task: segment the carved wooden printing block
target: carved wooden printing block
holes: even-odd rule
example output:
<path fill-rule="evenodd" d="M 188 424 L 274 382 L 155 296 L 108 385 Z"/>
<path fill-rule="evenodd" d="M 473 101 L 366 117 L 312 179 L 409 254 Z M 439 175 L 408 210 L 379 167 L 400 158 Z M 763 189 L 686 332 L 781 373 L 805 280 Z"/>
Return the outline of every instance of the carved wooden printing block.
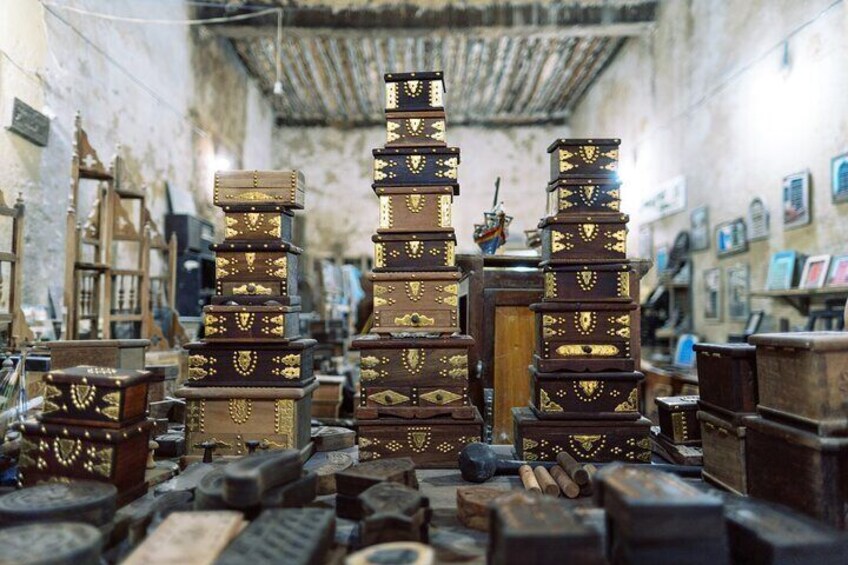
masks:
<path fill-rule="evenodd" d="M 361 525 L 362 545 L 371 545 L 394 541 L 415 541 L 427 543 L 429 537 L 428 532 L 431 510 L 429 506 L 429 499 L 418 491 L 397 483 L 385 482 L 372 486 L 359 495 L 363 518 Z"/>
<path fill-rule="evenodd" d="M 698 396 L 677 396 L 675 397 L 660 397 L 655 399 L 661 432 L 663 436 L 673 444 L 692 445 L 699 445 L 701 441 L 701 432 L 696 415 L 698 408 Z"/>

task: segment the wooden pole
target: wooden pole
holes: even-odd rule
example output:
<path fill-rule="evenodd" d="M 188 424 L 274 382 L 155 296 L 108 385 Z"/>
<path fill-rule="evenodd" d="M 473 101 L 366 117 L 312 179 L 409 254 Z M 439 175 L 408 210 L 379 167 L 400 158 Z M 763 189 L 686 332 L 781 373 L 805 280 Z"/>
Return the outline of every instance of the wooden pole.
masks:
<path fill-rule="evenodd" d="M 581 490 L 580 486 L 575 483 L 561 467 L 558 465 L 551 468 L 550 474 L 566 497 L 572 499 L 578 497 L 580 494 Z"/>
<path fill-rule="evenodd" d="M 583 486 L 589 483 L 589 476 L 582 464 L 578 462 L 566 452 L 561 452 L 557 454 L 557 462 L 578 486 Z"/>
<path fill-rule="evenodd" d="M 556 497 L 560 497 L 560 488 L 546 468 L 542 466 L 536 466 L 533 470 L 536 478 L 544 494 Z"/>
<path fill-rule="evenodd" d="M 529 465 L 522 465 L 519 469 L 519 475 L 525 488 L 525 490 L 534 492 L 541 493 L 541 488 L 532 469 Z"/>

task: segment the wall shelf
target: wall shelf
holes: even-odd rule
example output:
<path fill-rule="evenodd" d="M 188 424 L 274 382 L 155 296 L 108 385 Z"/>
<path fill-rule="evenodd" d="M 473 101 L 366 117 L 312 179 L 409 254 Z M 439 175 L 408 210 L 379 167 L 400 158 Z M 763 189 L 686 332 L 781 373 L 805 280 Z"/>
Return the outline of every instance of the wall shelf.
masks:
<path fill-rule="evenodd" d="M 809 310 L 811 302 L 815 298 L 848 297 L 848 286 L 835 286 L 822 288 L 806 289 L 797 288 L 782 290 L 767 290 L 753 291 L 750 293 L 751 297 L 760 298 L 770 298 L 779 299 L 787 303 L 793 307 L 801 314 L 805 316 L 809 315 Z"/>

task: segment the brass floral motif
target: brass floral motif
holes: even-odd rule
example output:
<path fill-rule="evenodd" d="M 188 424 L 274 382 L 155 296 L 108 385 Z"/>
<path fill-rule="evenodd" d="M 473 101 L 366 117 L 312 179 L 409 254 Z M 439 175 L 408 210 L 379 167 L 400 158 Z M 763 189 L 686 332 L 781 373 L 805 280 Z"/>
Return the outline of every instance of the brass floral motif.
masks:
<path fill-rule="evenodd" d="M 82 452 L 82 444 L 79 439 L 61 438 L 54 438 L 53 446 L 56 461 L 63 467 L 71 467 Z"/>
<path fill-rule="evenodd" d="M 419 194 L 410 194 L 405 196 L 405 202 L 406 206 L 410 213 L 416 214 L 421 212 L 424 208 L 426 203 L 426 196 Z"/>
<path fill-rule="evenodd" d="M 580 311 L 575 313 L 575 322 L 578 332 L 582 335 L 590 335 L 595 329 L 597 325 L 597 317 L 595 312 L 589 311 Z"/>
<path fill-rule="evenodd" d="M 435 174 L 436 177 L 447 178 L 455 180 L 457 177 L 457 169 L 459 162 L 457 158 L 448 158 L 446 159 L 438 159 L 436 164 L 440 167 L 445 167 L 445 170 L 437 170 Z"/>
<path fill-rule="evenodd" d="M 544 389 L 540 389 L 540 408 L 542 412 L 563 412 L 563 408 L 558 404 L 550 399 L 549 395 Z"/>
<path fill-rule="evenodd" d="M 551 272 L 547 272 L 545 275 L 545 298 L 555 298 L 557 295 L 557 286 L 555 274 Z"/>
<path fill-rule="evenodd" d="M 579 232 L 582 239 L 586 242 L 592 242 L 599 232 L 598 228 L 598 224 L 589 223 L 579 224 Z"/>
<path fill-rule="evenodd" d="M 438 219 L 440 227 L 450 227 L 452 222 L 452 195 L 439 195 L 439 208 Z"/>
<path fill-rule="evenodd" d="M 409 281 L 404 283 L 405 285 L 406 294 L 410 301 L 415 302 L 419 301 L 422 298 L 424 290 L 424 284 L 420 281 Z"/>
<path fill-rule="evenodd" d="M 97 390 L 95 386 L 86 384 L 74 383 L 70 387 L 72 405 L 78 410 L 84 410 L 88 409 L 96 398 Z"/>
<path fill-rule="evenodd" d="M 429 96 L 429 105 L 432 107 L 441 107 L 443 104 L 443 94 L 442 90 L 441 85 L 438 81 L 430 81 Z"/>
<path fill-rule="evenodd" d="M 630 273 L 627 271 L 618 273 L 618 283 L 617 288 L 619 297 L 630 297 Z"/>
<path fill-rule="evenodd" d="M 409 136 L 419 136 L 422 134 L 423 130 L 424 121 L 420 118 L 410 118 L 406 120 L 406 129 Z"/>
<path fill-rule="evenodd" d="M 410 427 L 407 434 L 408 446 L 416 453 L 422 453 L 426 451 L 430 444 L 431 440 L 431 427 Z"/>
<path fill-rule="evenodd" d="M 43 412 L 48 413 L 65 409 L 63 407 L 52 400 L 63 396 L 62 391 L 56 386 L 45 384 L 44 387 L 44 393 Z"/>
<path fill-rule="evenodd" d="M 438 389 L 424 394 L 420 394 L 419 398 L 432 404 L 441 405 L 447 405 L 462 399 L 462 395 L 442 389 Z"/>
<path fill-rule="evenodd" d="M 295 402 L 291 399 L 278 399 L 275 403 L 275 433 L 284 436 L 287 441 L 286 447 L 290 447 L 294 445 L 295 433 Z"/>
<path fill-rule="evenodd" d="M 400 124 L 394 121 L 388 120 L 386 124 L 386 138 L 388 143 L 395 141 L 401 137 L 397 132 L 400 128 Z"/>
<path fill-rule="evenodd" d="M 578 147 L 578 154 L 585 164 L 593 164 L 597 160 L 600 155 L 600 151 L 598 146 L 590 145 L 586 145 Z"/>
<path fill-rule="evenodd" d="M 619 347 L 611 344 L 598 344 L 588 345 L 570 344 L 560 346 L 556 349 L 556 353 L 565 357 L 577 357 L 592 356 L 609 357 L 618 355 L 620 351 Z"/>
<path fill-rule="evenodd" d="M 424 349 L 403 349 L 401 356 L 402 364 L 410 373 L 415 374 L 419 373 L 424 364 L 426 353 Z"/>
<path fill-rule="evenodd" d="M 427 161 L 425 156 L 416 154 L 412 154 L 414 155 L 409 155 L 405 158 L 405 162 L 408 169 L 412 174 L 420 174 L 424 170 Z"/>
<path fill-rule="evenodd" d="M 593 185 L 586 185 L 579 187 L 582 189 L 581 196 L 583 201 L 587 206 L 591 206 L 597 198 L 598 194 L 597 187 Z"/>
<path fill-rule="evenodd" d="M 99 449 L 93 446 L 87 449 L 88 460 L 83 464 L 83 468 L 90 473 L 99 475 L 105 478 L 110 478 L 112 471 L 113 449 L 110 447 Z"/>
<path fill-rule="evenodd" d="M 224 194 L 224 199 L 237 199 L 249 201 L 263 202 L 277 200 L 284 200 L 284 197 L 260 191 L 247 191 L 249 192 L 237 193 L 228 193 Z"/>
<path fill-rule="evenodd" d="M 407 327 L 423 327 L 435 325 L 435 319 L 416 312 L 414 313 L 407 314 L 401 317 L 396 317 L 394 320 L 395 325 Z"/>
<path fill-rule="evenodd" d="M 233 364 L 235 369 L 238 374 L 244 377 L 249 377 L 253 372 L 256 366 L 258 360 L 258 356 L 256 352 L 252 350 L 239 350 L 234 352 L 233 353 Z"/>
<path fill-rule="evenodd" d="M 596 271 L 586 270 L 577 272 L 576 275 L 578 285 L 582 291 L 587 292 L 591 291 L 597 283 L 598 278 L 598 274 Z"/>
<path fill-rule="evenodd" d="M 104 407 L 98 410 L 102 415 L 111 420 L 118 421 L 120 418 L 120 404 L 121 396 L 120 391 L 116 391 L 104 395 L 103 397 Z"/>
<path fill-rule="evenodd" d="M 375 243 L 375 268 L 381 268 L 385 266 L 385 248 L 384 244 L 380 243 Z"/>
<path fill-rule="evenodd" d="M 362 356 L 360 362 L 361 367 L 368 368 L 372 368 L 380 365 L 386 359 L 382 359 L 376 356 Z"/>
<path fill-rule="evenodd" d="M 254 320 L 254 314 L 250 312 L 238 312 L 236 316 L 236 324 L 239 329 L 244 332 L 249 331 L 253 324 Z"/>
<path fill-rule="evenodd" d="M 572 234 L 560 232 L 555 230 L 551 231 L 551 240 L 552 252 L 556 253 L 564 250 L 569 251 L 574 248 L 574 244 L 569 241 L 572 239 Z"/>
<path fill-rule="evenodd" d="M 599 452 L 604 446 L 606 442 L 605 436 L 600 434 L 580 434 L 578 435 L 571 435 L 569 438 L 569 444 L 573 447 L 579 447 L 588 455 L 593 455 Z"/>
<path fill-rule="evenodd" d="M 217 256 L 215 261 L 216 263 L 216 278 L 220 279 L 226 277 L 231 273 L 226 269 L 230 264 L 232 262 L 224 257 Z"/>
<path fill-rule="evenodd" d="M 397 90 L 398 82 L 387 82 L 385 85 L 385 93 L 386 109 L 397 109 Z"/>
<path fill-rule="evenodd" d="M 432 123 L 431 128 L 434 132 L 429 135 L 429 137 L 437 141 L 445 142 L 445 133 L 446 125 L 444 120 L 438 120 Z"/>
<path fill-rule="evenodd" d="M 414 240 L 410 241 L 406 241 L 404 245 L 407 256 L 411 259 L 419 259 L 423 256 L 424 250 L 424 244 L 419 240 Z"/>
<path fill-rule="evenodd" d="M 410 397 L 388 388 L 387 390 L 382 391 L 368 395 L 368 399 L 381 405 L 386 406 L 393 406 L 405 403 L 409 401 Z"/>
<path fill-rule="evenodd" d="M 391 228 L 393 226 L 392 211 L 392 199 L 388 196 L 380 196 L 379 199 L 380 228 L 385 229 Z"/>
<path fill-rule="evenodd" d="M 238 398 L 228 400 L 228 412 L 230 417 L 234 424 L 239 425 L 243 425 L 250 419 L 252 412 L 252 402 L 250 399 Z"/>
<path fill-rule="evenodd" d="M 415 98 L 419 96 L 423 91 L 423 83 L 419 80 L 410 80 L 404 82 L 404 91 L 407 96 L 411 98 Z"/>
<path fill-rule="evenodd" d="M 245 284 L 240 286 L 232 288 L 233 295 L 272 295 L 272 289 L 259 284 Z"/>
<path fill-rule="evenodd" d="M 580 380 L 573 383 L 574 390 L 579 399 L 584 402 L 591 402 L 601 396 L 604 388 L 604 382 L 597 380 Z"/>
<path fill-rule="evenodd" d="M 634 412 L 638 410 L 638 388 L 633 388 L 629 394 L 627 400 L 621 403 L 615 407 L 614 412 Z"/>
<path fill-rule="evenodd" d="M 254 272 L 255 268 L 255 264 L 256 254 L 255 252 L 245 252 L 244 257 L 247 267 L 248 272 Z"/>

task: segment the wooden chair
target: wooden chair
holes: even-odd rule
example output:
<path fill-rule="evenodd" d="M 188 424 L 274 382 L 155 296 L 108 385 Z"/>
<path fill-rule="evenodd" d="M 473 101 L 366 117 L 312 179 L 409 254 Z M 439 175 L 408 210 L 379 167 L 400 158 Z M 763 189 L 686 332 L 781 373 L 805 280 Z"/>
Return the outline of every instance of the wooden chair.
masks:
<path fill-rule="evenodd" d="M 149 260 L 149 300 L 148 309 L 149 321 L 147 325 L 149 333 L 146 337 L 151 340 L 151 350 L 163 351 L 177 346 L 188 341 L 185 331 L 179 321 L 179 314 L 176 308 L 177 237 L 173 232 L 167 243 L 149 213 L 146 209 L 146 223 L 149 229 L 149 250 L 152 258 L 157 255 L 158 261 L 154 269 L 154 261 Z M 157 312 L 163 312 L 161 325 L 156 319 Z"/>
<path fill-rule="evenodd" d="M 7 205 L 2 191 L 0 191 L 0 217 L 11 218 L 11 236 L 9 250 L 0 250 L 0 305 L 6 308 L 0 307 L 0 325 L 3 329 L 0 335 L 4 336 L 5 344 L 9 351 L 20 351 L 21 347 L 34 342 L 34 336 L 27 323 L 22 310 L 22 279 L 24 204 L 20 194 L 11 208 Z M 2 278 L 8 270 L 8 280 Z"/>

